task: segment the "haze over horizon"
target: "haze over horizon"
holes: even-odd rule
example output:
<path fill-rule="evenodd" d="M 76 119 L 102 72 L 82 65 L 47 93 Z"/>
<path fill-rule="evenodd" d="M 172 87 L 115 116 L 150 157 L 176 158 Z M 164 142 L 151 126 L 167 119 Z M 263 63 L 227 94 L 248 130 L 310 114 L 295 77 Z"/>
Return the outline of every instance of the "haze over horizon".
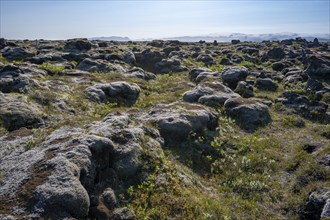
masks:
<path fill-rule="evenodd" d="M 288 32 L 302 34 L 313 34 L 317 33 L 330 34 L 330 4 L 328 0 L 307 1 L 256 1 L 230 0 L 210 1 L 78 1 L 50 1 L 44 0 L 34 1 L 0 0 L 0 36 L 9 39 L 65 39 L 81 37 L 92 38 L 90 37 L 115 36 L 128 37 L 132 39 L 155 38 L 161 38 L 181 36 L 191 36 L 206 35 L 212 33 L 237 33 L 256 34 L 279 33 Z"/>

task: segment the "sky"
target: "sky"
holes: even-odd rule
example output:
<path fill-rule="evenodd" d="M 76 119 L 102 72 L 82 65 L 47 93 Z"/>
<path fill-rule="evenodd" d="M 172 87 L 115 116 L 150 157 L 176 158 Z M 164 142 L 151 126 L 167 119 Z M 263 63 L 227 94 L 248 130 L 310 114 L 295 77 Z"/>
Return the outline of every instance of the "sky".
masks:
<path fill-rule="evenodd" d="M 169 0 L 165 1 L 155 0 L 142 1 L 136 0 L 101 0 L 97 1 L 87 0 L 82 1 L 76 0 L 39 0 L 35 1 L 23 0 L 0 0 L 0 36 L 9 39 L 65 39 L 81 37 L 124 36 L 134 39 L 205 35 L 212 33 L 226 34 L 233 33 L 259 34 L 268 33 L 279 33 L 286 32 L 311 34 L 316 33 L 330 34 L 330 0 L 212 0 L 190 1 L 186 0 L 180 1 Z"/>

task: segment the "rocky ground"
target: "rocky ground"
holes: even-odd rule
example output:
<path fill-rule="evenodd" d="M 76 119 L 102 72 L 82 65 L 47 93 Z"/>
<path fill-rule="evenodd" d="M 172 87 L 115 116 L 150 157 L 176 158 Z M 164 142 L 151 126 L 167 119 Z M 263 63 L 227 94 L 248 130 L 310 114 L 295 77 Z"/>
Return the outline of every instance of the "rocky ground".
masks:
<path fill-rule="evenodd" d="M 330 43 L 310 42 L 299 38 L 274 42 L 257 43 L 233 41 L 229 43 L 184 43 L 177 41 L 122 42 L 89 41 L 85 39 L 75 39 L 64 41 L 15 41 L 0 39 L 0 219 L 29 219 L 34 218 L 63 219 L 330 219 L 330 116 L 328 108 L 330 101 Z"/>

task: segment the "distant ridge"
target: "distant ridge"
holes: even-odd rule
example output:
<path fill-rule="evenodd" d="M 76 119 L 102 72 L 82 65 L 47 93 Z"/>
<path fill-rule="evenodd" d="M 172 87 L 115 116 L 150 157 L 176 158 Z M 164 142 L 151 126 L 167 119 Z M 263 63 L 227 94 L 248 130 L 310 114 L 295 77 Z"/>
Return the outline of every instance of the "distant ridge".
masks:
<path fill-rule="evenodd" d="M 131 41 L 131 39 L 127 37 L 115 36 L 112 36 L 108 37 L 97 37 L 89 38 L 89 40 L 94 40 L 109 41 Z"/>
<path fill-rule="evenodd" d="M 184 42 L 197 42 L 201 40 L 208 42 L 212 42 L 215 40 L 219 42 L 229 42 L 234 39 L 237 39 L 241 41 L 261 42 L 264 41 L 280 41 L 286 39 L 294 39 L 298 37 L 304 38 L 308 41 L 313 41 L 316 37 L 321 42 L 330 42 L 330 34 L 306 34 L 288 33 L 284 33 L 264 34 L 246 34 L 242 33 L 220 34 L 215 33 L 206 35 L 192 36 L 179 36 L 175 37 L 157 38 L 132 39 L 125 37 L 117 36 L 101 37 L 97 37 L 89 38 L 89 40 L 113 41 L 129 41 L 133 40 L 138 41 L 149 41 L 158 39 L 159 40 L 178 40 Z"/>
<path fill-rule="evenodd" d="M 241 41 L 247 41 L 258 42 L 270 40 L 271 41 L 281 40 L 288 39 L 294 39 L 298 37 L 302 37 L 308 41 L 313 41 L 316 37 L 320 41 L 326 42 L 330 42 L 330 34 L 308 34 L 286 33 L 264 34 L 249 34 L 237 33 L 233 33 L 227 35 L 213 34 L 197 36 L 184 36 L 176 37 L 162 38 L 162 40 L 177 40 L 187 42 L 196 42 L 201 40 L 209 42 L 211 42 L 215 40 L 219 42 L 229 42 L 234 39 L 237 39 Z"/>

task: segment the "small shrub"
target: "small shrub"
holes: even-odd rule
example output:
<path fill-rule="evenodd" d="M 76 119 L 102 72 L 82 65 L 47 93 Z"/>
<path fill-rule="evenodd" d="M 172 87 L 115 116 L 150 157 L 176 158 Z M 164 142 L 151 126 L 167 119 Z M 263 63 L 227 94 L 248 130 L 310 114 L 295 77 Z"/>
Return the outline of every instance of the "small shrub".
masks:
<path fill-rule="evenodd" d="M 298 127 L 300 128 L 305 126 L 305 124 L 304 119 L 303 121 L 300 117 L 293 115 L 286 115 L 284 116 L 283 116 L 282 120 L 282 124 L 286 127 Z"/>
<path fill-rule="evenodd" d="M 51 106 L 51 102 L 52 103 L 56 100 L 57 96 L 56 93 L 53 92 L 49 90 L 44 90 L 46 91 L 36 91 L 30 94 L 29 95 L 29 99 L 33 100 L 40 104 L 44 106 Z"/>
<path fill-rule="evenodd" d="M 285 111 L 285 106 L 283 104 L 279 103 L 275 103 L 274 106 L 274 110 L 279 112 L 284 111 Z"/>

